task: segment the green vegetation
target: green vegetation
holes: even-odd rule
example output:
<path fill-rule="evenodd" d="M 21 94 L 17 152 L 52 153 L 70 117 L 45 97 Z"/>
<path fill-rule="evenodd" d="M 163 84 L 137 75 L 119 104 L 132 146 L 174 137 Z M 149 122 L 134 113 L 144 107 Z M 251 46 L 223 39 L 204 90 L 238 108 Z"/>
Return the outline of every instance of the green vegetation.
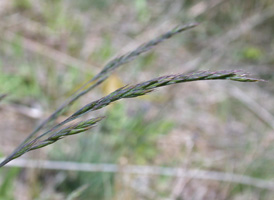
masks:
<path fill-rule="evenodd" d="M 17 178 L 19 174 L 20 170 L 21 169 L 12 168 L 14 169 L 5 169 L 4 171 L 0 171 L 5 175 L 2 177 L 2 181 L 0 183 L 0 199 L 3 200 L 13 200 L 14 198 L 14 185 Z"/>
<path fill-rule="evenodd" d="M 82 163 L 111 163 L 121 167 L 130 165 L 179 167 L 185 169 L 197 168 L 203 170 L 235 173 L 270 181 L 274 176 L 271 170 L 273 153 L 271 119 L 253 108 L 254 104 L 243 102 L 233 94 L 234 86 L 247 93 L 247 99 L 258 103 L 266 112 L 273 113 L 271 102 L 266 98 L 271 96 L 273 89 L 269 84 L 258 84 L 254 87 L 249 84 L 237 84 L 218 81 L 203 81 L 198 83 L 176 84 L 180 82 L 199 80 L 221 79 L 237 81 L 258 81 L 235 69 L 242 69 L 269 81 L 273 80 L 272 66 L 273 42 L 273 31 L 271 8 L 273 3 L 269 0 L 240 2 L 235 0 L 214 4 L 198 1 L 176 1 L 172 2 L 137 0 L 130 2 L 122 0 L 111 1 L 107 0 L 79 1 L 64 0 L 52 1 L 14 0 L 3 12 L 0 8 L 0 14 L 4 21 L 0 23 L 1 36 L 0 55 L 0 107 L 1 127 L 8 123 L 9 118 L 2 114 L 9 111 L 4 109 L 10 102 L 30 106 L 32 101 L 40 102 L 44 110 L 44 121 L 38 119 L 35 123 L 40 125 L 33 130 L 30 137 L 26 139 L 9 159 L 14 159 L 31 150 L 23 159 L 40 152 L 49 159 Z M 42 170 L 35 173 L 36 188 L 31 189 L 30 183 L 24 183 L 25 188 L 33 199 L 124 199 L 191 199 L 201 195 L 200 199 L 225 198 L 241 200 L 250 198 L 270 200 L 273 196 L 273 191 L 235 182 L 222 183 L 218 181 L 196 179 L 186 177 L 183 181 L 178 177 L 155 176 L 117 173 Z M 24 181 L 17 169 L 0 168 L 0 199 L 16 199 L 13 191 L 18 187 L 15 183 Z M 125 87 L 103 96 L 100 85 L 117 69 L 120 81 Z M 171 29 L 174 25 L 197 20 L 202 23 L 198 27 L 179 36 L 151 51 L 156 45 L 169 38 L 196 25 L 192 24 Z M 133 98 L 149 93 L 162 86 L 168 86 L 142 98 L 117 101 L 124 98 Z M 34 47 L 35 42 L 47 48 L 44 52 Z M 241 23 L 251 28 L 243 32 Z M 20 132 L 14 130 L 10 137 L 16 137 Z M 171 74 L 184 72 L 180 75 L 162 76 L 162 74 Z M 46 198 L 42 197 L 46 190 L 51 192 Z M 4 130 L 1 135 L 2 141 L 6 141 Z M 253 15 L 258 17 L 253 21 L 248 21 Z M 23 126 L 19 123 L 10 129 Z M 175 191 L 182 185 L 183 191 Z M 50 52 L 61 52 L 54 56 Z M 188 71 L 200 71 L 195 74 Z M 129 53 L 121 54 L 129 49 Z M 202 195 L 199 191 L 207 191 Z M 20 118 L 26 117 L 21 113 Z"/>

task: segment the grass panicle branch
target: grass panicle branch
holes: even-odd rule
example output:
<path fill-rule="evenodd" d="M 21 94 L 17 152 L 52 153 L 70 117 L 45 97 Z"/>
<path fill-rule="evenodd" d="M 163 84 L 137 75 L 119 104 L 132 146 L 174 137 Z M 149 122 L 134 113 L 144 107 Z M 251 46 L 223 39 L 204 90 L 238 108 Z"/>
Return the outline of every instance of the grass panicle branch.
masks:
<path fill-rule="evenodd" d="M 120 66 L 133 60 L 141 54 L 147 52 L 160 43 L 170 38 L 175 35 L 191 28 L 193 28 L 199 24 L 197 23 L 189 23 L 189 24 L 181 26 L 179 26 L 170 31 L 169 31 L 158 37 L 138 47 L 134 50 L 112 60 L 108 63 L 106 65 L 100 73 L 93 78 L 93 80 L 96 80 L 107 75 L 108 74 L 113 71 Z"/>
<path fill-rule="evenodd" d="M 82 121 L 73 125 L 66 127 L 54 133 L 49 137 L 43 140 L 39 140 L 39 138 L 37 138 L 31 141 L 26 143 L 21 149 L 20 151 L 19 151 L 14 155 L 14 159 L 32 150 L 38 149 L 46 146 L 56 142 L 57 141 L 67 136 L 74 135 L 88 130 L 92 128 L 100 121 L 105 117 L 96 117 L 98 118 L 94 118 L 84 121 Z"/>
<path fill-rule="evenodd" d="M 102 70 L 94 77 L 73 94 L 72 97 L 63 104 L 52 114 L 35 128 L 31 134 L 24 140 L 14 152 L 14 153 L 19 149 L 27 142 L 32 138 L 43 128 L 49 123 L 54 120 L 59 116 L 66 110 L 77 100 L 81 97 L 86 94 L 106 80 L 112 71 L 113 71 L 124 64 L 129 62 L 133 60 L 140 55 L 147 52 L 160 43 L 170 38 L 175 35 L 187 30 L 193 28 L 199 24 L 195 23 L 190 23 L 185 25 L 179 26 L 163 34 L 158 37 L 147 42 L 138 47 L 134 50 L 130 52 L 116 58 L 108 62 Z"/>
<path fill-rule="evenodd" d="M 258 79 L 247 77 L 247 76 L 239 70 L 227 70 L 223 71 L 217 71 L 213 72 L 207 71 L 200 71 L 187 74 L 170 75 L 156 78 L 148 81 L 131 86 L 125 86 L 113 92 L 107 96 L 100 99 L 92 102 L 88 104 L 76 112 L 58 125 L 62 125 L 71 121 L 87 113 L 104 107 L 115 101 L 125 98 L 131 98 L 141 96 L 153 91 L 155 89 L 159 87 L 167 86 L 172 84 L 176 84 L 184 82 L 196 81 L 203 80 L 228 80 L 244 82 L 253 82 L 262 81 Z"/>
<path fill-rule="evenodd" d="M 113 102 L 126 98 L 132 98 L 144 95 L 151 92 L 156 88 L 180 83 L 187 82 L 203 80 L 228 80 L 244 82 L 254 82 L 261 81 L 260 79 L 250 78 L 245 74 L 238 70 L 226 70 L 224 71 L 217 71 L 213 72 L 207 71 L 200 71 L 187 74 L 169 75 L 160 77 L 131 86 L 125 86 L 98 100 L 92 102 L 86 105 L 77 111 L 65 120 L 36 138 L 31 141 L 26 143 L 14 153 L 1 163 L 0 167 L 4 165 L 10 161 L 18 157 L 31 150 L 38 149 L 53 143 L 57 141 L 66 136 L 79 133 L 87 130 L 94 126 L 95 124 L 103 119 L 102 117 L 93 119 L 86 121 L 81 122 L 72 126 L 64 128 L 59 131 L 52 134 L 47 139 L 40 141 L 41 138 L 50 133 L 54 131 L 67 123 L 72 121 L 92 111 L 100 109 L 108 105 Z"/>

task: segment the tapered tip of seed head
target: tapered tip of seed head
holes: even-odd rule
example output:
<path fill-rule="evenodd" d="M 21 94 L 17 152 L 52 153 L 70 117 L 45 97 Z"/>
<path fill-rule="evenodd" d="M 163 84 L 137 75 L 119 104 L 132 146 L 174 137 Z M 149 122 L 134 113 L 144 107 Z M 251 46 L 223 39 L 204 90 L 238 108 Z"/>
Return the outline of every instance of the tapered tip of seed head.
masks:
<path fill-rule="evenodd" d="M 194 27 L 198 26 L 200 23 L 198 22 L 193 22 L 189 24 L 189 26 Z"/>
<path fill-rule="evenodd" d="M 243 72 L 242 70 L 235 70 L 234 73 L 234 75 L 228 78 L 231 79 L 229 80 L 244 82 L 266 82 L 265 80 L 256 78 L 250 77 L 250 73 Z"/>
<path fill-rule="evenodd" d="M 95 125 L 100 121 L 105 118 L 103 115 L 102 117 L 92 118 L 88 120 L 81 122 L 75 126 L 78 128 L 89 127 L 89 126 L 91 127 Z"/>
<path fill-rule="evenodd" d="M 185 25 L 185 26 L 192 27 L 198 26 L 200 23 L 198 22 L 193 21 L 195 22 L 191 22 Z"/>
<path fill-rule="evenodd" d="M 192 22 L 184 25 L 180 25 L 175 28 L 175 30 L 177 30 L 179 32 L 192 28 L 193 28 L 199 25 L 200 24 L 196 22 Z"/>

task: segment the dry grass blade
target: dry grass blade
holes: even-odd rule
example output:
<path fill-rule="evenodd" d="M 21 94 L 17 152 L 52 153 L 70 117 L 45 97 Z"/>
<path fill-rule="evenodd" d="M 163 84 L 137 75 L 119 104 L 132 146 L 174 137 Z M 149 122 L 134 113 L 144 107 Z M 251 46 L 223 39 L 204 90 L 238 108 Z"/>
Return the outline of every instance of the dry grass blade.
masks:
<path fill-rule="evenodd" d="M 80 172 L 97 172 L 114 173 L 121 172 L 127 174 L 136 174 L 144 176 L 150 176 L 154 175 L 176 177 L 180 177 L 190 179 L 211 180 L 216 181 L 233 183 L 246 185 L 269 190 L 274 190 L 274 182 L 269 180 L 265 180 L 249 176 L 239 174 L 223 172 L 216 171 L 212 171 L 197 169 L 187 169 L 166 167 L 152 166 L 144 166 L 132 165 L 122 166 L 113 164 L 91 163 L 81 163 L 62 161 L 36 160 L 18 159 L 5 166 L 8 167 L 36 168 L 48 170 L 63 170 Z"/>

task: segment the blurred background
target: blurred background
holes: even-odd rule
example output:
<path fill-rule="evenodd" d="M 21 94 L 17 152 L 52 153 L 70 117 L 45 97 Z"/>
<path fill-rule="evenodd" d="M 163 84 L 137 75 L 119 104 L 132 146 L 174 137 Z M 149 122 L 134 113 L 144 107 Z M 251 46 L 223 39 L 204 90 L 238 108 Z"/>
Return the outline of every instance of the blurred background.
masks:
<path fill-rule="evenodd" d="M 35 199 L 39 200 L 88 199 L 104 200 L 115 199 L 205 200 L 222 199 L 245 200 L 274 199 L 274 104 L 273 100 L 274 44 L 274 2 L 270 0 L 206 0 L 134 0 L 130 1 L 120 0 L 0 0 L 0 93 L 9 95 L 0 102 L 0 154 L 3 158 L 13 151 L 39 123 L 57 109 L 66 99 L 103 68 L 110 59 L 134 49 L 143 43 L 179 25 L 195 21 L 200 22 L 199 26 L 174 37 L 134 61 L 118 69 L 105 83 L 77 101 L 70 110 L 56 120 L 59 122 L 86 104 L 108 94 L 123 85 L 141 82 L 163 75 L 203 70 L 241 69 L 269 82 L 263 83 L 241 83 L 225 81 L 200 81 L 165 87 L 141 98 L 122 100 L 90 115 L 94 117 L 103 115 L 107 116 L 97 127 L 87 132 L 66 138 L 50 146 L 28 153 L 0 170 L 0 200 L 24 200 Z"/>

